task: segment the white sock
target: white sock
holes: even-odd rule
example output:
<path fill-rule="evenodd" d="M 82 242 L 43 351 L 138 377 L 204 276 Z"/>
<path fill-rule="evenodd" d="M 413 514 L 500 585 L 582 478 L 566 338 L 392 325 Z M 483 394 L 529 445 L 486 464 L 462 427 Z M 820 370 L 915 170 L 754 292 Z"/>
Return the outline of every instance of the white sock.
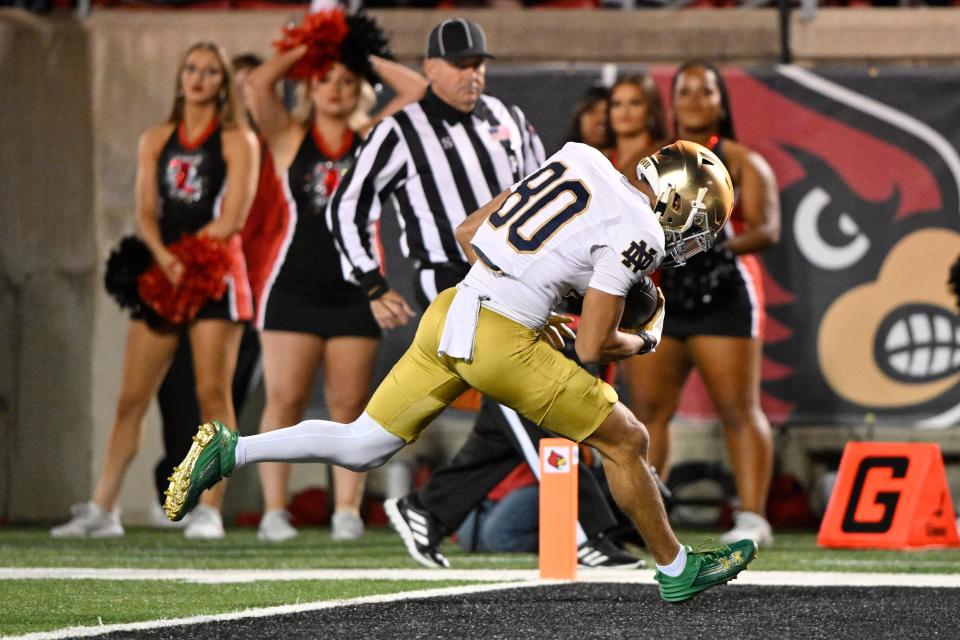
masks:
<path fill-rule="evenodd" d="M 401 438 L 387 431 L 373 420 L 368 414 L 363 413 L 358 419 L 348 425 L 324 420 L 306 420 L 294 426 L 279 429 L 256 435 L 239 438 L 236 450 L 236 465 L 270 461 L 285 462 L 320 462 L 332 464 L 356 471 L 364 471 L 381 465 L 406 444 Z"/>
<path fill-rule="evenodd" d="M 246 439 L 243 437 L 239 437 L 237 443 L 235 450 L 235 468 L 241 467 L 245 464 L 246 460 L 246 446 L 244 440 Z"/>
<path fill-rule="evenodd" d="M 664 566 L 657 564 L 657 569 L 664 574 L 671 577 L 677 577 L 682 573 L 685 567 L 687 556 L 686 549 L 682 544 L 676 558 L 668 565 Z"/>

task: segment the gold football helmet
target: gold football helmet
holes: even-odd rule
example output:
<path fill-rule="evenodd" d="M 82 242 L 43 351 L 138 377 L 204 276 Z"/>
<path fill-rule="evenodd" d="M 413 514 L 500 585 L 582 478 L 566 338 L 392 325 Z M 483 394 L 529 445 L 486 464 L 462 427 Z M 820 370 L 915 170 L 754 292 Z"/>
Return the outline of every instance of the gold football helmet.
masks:
<path fill-rule="evenodd" d="M 691 257 L 712 247 L 716 236 L 729 219 L 733 205 L 733 186 L 727 169 L 712 151 L 694 142 L 679 140 L 640 160 L 637 169 L 639 178 L 649 184 L 657 195 L 654 211 L 665 233 L 665 257 L 660 266 L 669 267 L 681 266 Z"/>

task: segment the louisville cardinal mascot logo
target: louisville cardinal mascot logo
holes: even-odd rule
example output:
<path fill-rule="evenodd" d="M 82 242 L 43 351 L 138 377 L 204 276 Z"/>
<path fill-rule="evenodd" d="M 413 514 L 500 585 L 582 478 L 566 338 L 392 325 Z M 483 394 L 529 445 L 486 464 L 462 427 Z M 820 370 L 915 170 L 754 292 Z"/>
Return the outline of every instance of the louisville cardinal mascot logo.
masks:
<path fill-rule="evenodd" d="M 547 459 L 547 463 L 554 468 L 559 470 L 565 468 L 567 464 L 567 458 L 559 454 L 558 454 L 556 450 L 551 450 Z"/>
<path fill-rule="evenodd" d="M 762 155 L 773 168 L 779 186 L 782 219 L 780 244 L 762 253 L 767 314 L 763 370 L 763 407 L 774 420 L 821 423 L 860 423 L 868 413 L 890 423 L 920 422 L 932 426 L 946 426 L 960 420 L 960 324 L 947 283 L 951 265 L 960 253 L 960 154 L 960 126 L 948 114 L 960 109 L 960 74 L 932 71 L 926 76 L 897 76 L 895 70 L 880 70 L 875 76 L 849 71 L 816 73 L 790 65 L 752 75 L 735 68 L 725 68 L 738 139 Z M 910 86 L 923 100 L 905 98 L 904 83 Z M 666 89 L 672 68 L 658 79 Z"/>

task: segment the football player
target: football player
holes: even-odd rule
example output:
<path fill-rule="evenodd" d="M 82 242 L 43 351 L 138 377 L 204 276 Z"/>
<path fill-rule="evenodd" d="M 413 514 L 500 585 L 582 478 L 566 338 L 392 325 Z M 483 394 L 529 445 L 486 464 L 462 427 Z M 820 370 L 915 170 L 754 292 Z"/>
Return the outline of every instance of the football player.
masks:
<path fill-rule="evenodd" d="M 734 196 L 728 171 L 711 151 L 694 143 L 679 141 L 640 161 L 638 187 L 631 185 L 597 150 L 582 144 L 569 143 L 537 170 L 464 220 L 456 234 L 473 266 L 462 283 L 441 293 L 425 312 L 412 345 L 380 385 L 361 417 L 347 425 L 311 419 L 289 428 L 242 438 L 213 422 L 201 426 L 189 455 L 174 471 L 165 508 L 172 521 L 182 517 L 205 490 L 240 466 L 265 461 L 325 462 L 363 471 L 380 465 L 417 436 L 449 404 L 470 386 L 546 429 L 600 450 L 613 497 L 636 525 L 657 565 L 656 577 L 663 599 L 676 603 L 735 577 L 757 554 L 753 540 L 695 550 L 680 543 L 672 531 L 647 459 L 647 430 L 618 399 L 614 389 L 556 351 L 558 318 L 551 312 L 571 290 L 583 296 L 583 310 L 576 343 L 577 356 L 585 363 L 615 361 L 656 348 L 664 313 L 662 301 L 653 320 L 632 334 L 618 330 L 626 294 L 635 283 L 662 264 L 679 265 L 710 246 L 730 215 Z"/>

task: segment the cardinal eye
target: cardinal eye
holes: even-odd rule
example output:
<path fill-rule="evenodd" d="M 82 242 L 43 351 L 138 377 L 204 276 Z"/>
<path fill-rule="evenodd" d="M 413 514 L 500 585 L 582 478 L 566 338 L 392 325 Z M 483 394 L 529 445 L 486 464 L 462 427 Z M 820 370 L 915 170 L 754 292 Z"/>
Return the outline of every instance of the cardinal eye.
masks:
<path fill-rule="evenodd" d="M 834 271 L 846 269 L 855 264 L 867 253 L 870 247 L 870 241 L 854 219 L 847 212 L 841 212 L 836 221 L 838 235 L 844 241 L 839 244 L 825 239 L 821 233 L 820 217 L 832 200 L 829 193 L 820 187 L 814 187 L 798 204 L 793 224 L 794 233 L 798 247 L 808 261 L 821 269 Z"/>

